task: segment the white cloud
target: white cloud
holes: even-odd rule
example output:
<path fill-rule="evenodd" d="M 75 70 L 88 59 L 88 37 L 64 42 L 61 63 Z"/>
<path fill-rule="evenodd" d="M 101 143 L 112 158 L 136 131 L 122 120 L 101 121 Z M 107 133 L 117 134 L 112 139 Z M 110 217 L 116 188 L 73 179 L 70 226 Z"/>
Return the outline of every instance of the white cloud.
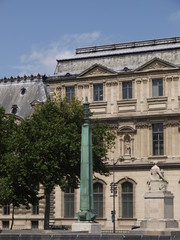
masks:
<path fill-rule="evenodd" d="M 41 73 L 39 74 L 53 75 L 55 69 L 56 63 L 56 59 L 70 58 L 71 57 L 75 54 L 75 49 L 78 47 L 83 47 L 88 45 L 92 45 L 97 41 L 98 41 L 100 37 L 100 33 L 98 32 L 94 32 L 92 33 L 75 34 L 69 35 L 65 35 L 57 42 L 52 43 L 39 49 L 40 48 L 34 47 L 29 54 L 24 54 L 20 56 L 19 61 L 20 59 L 20 63 L 18 66 L 14 66 L 18 71 L 19 69 L 19 75 L 23 75 L 25 74 L 27 75 Z"/>
<path fill-rule="evenodd" d="M 170 17 L 171 20 L 176 21 L 180 21 L 180 10 L 175 13 L 173 13 Z"/>

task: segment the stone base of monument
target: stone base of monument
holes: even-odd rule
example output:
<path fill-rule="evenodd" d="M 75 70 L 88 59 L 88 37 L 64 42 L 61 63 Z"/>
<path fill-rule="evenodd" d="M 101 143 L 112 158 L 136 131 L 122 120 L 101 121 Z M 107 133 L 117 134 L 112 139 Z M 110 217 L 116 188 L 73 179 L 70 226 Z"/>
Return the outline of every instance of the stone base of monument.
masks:
<path fill-rule="evenodd" d="M 144 197 L 145 203 L 145 219 L 141 221 L 140 226 L 140 228 L 153 229 L 163 229 L 174 228 L 178 228 L 178 223 L 173 217 L 173 199 L 174 197 L 172 193 L 167 191 L 162 192 L 158 191 L 160 192 L 147 192 Z"/>
<path fill-rule="evenodd" d="M 76 222 L 72 224 L 72 232 L 86 232 L 94 234 L 101 234 L 101 224 L 93 222 L 84 222 L 80 221 L 82 222 L 78 221 L 80 222 Z"/>
<path fill-rule="evenodd" d="M 172 193 L 168 191 L 160 192 L 148 192 L 144 195 L 145 205 L 145 216 L 144 220 L 142 220 L 140 224 L 140 228 L 153 229 L 163 229 L 174 228 L 178 228 L 178 223 L 175 219 L 174 221 L 173 206 L 173 199 L 174 197 Z"/>

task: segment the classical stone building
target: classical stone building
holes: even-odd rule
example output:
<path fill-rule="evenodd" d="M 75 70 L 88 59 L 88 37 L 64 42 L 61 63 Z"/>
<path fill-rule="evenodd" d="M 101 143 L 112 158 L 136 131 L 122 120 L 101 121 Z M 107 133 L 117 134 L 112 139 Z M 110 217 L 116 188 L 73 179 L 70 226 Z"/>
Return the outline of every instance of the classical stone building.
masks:
<path fill-rule="evenodd" d="M 113 202 L 111 190 L 111 183 L 114 181 L 117 185 L 117 196 L 115 200 L 116 216 L 116 229 L 129 229 L 134 225 L 138 225 L 140 221 L 144 218 L 144 195 L 148 188 L 147 183 L 147 175 L 154 161 L 158 161 L 158 165 L 165 171 L 166 177 L 169 183 L 168 188 L 174 195 L 174 204 L 175 212 L 174 217 L 178 222 L 180 219 L 180 209 L 179 205 L 180 197 L 180 149 L 179 145 L 180 141 L 180 38 L 171 38 L 146 41 L 134 42 L 76 49 L 75 55 L 69 59 L 58 59 L 54 76 L 49 78 L 50 92 L 51 96 L 55 97 L 57 93 L 61 93 L 62 97 L 66 96 L 69 100 L 75 95 L 79 100 L 84 101 L 86 95 L 90 103 L 90 107 L 95 117 L 99 118 L 110 125 L 117 135 L 116 143 L 113 151 L 109 153 L 109 162 L 112 173 L 110 177 L 106 177 L 98 175 L 94 179 L 94 202 L 97 219 L 102 225 L 102 229 L 106 229 L 112 230 L 113 226 L 111 218 L 111 212 L 113 209 Z M 69 193 L 63 193 L 58 189 L 54 195 L 55 200 L 54 217 L 54 224 L 61 225 L 61 224 L 70 225 L 77 219 L 75 214 L 79 208 L 79 190 L 69 189 Z"/>
<path fill-rule="evenodd" d="M 37 105 L 41 104 L 47 100 L 48 94 L 48 87 L 44 82 L 44 76 L 39 75 L 35 76 L 31 75 L 31 76 L 16 77 L 6 78 L 0 79 L 0 104 L 4 107 L 6 115 L 14 114 L 16 119 L 17 123 L 21 122 L 23 119 L 29 117 L 33 113 L 34 109 Z M 15 208 L 15 221 L 14 228 L 19 229 L 35 228 L 40 227 L 38 228 L 43 228 L 44 206 L 44 200 L 37 205 L 32 207 L 32 208 L 27 210 L 25 207 L 19 208 Z M 0 207 L 0 229 L 8 229 L 11 224 L 11 218 L 12 208 L 9 204 L 4 206 Z M 42 194 L 44 192 L 41 190 Z"/>
<path fill-rule="evenodd" d="M 59 59 L 53 76 L 46 79 L 50 95 L 53 98 L 60 93 L 64 97 L 71 99 L 74 95 L 83 102 L 87 95 L 90 105 L 90 109 L 94 113 L 93 117 L 109 124 L 117 136 L 115 146 L 109 154 L 109 162 L 111 173 L 109 177 L 94 175 L 94 206 L 98 222 L 102 223 L 102 230 L 113 230 L 111 215 L 113 208 L 113 200 L 111 190 L 112 182 L 116 183 L 117 189 L 117 195 L 115 199 L 115 207 L 116 211 L 115 220 L 116 230 L 131 229 L 133 225 L 138 225 L 144 217 L 144 195 L 148 188 L 147 181 L 149 172 L 154 162 L 158 162 L 159 167 L 163 169 L 168 183 L 168 190 L 174 194 L 174 219 L 180 222 L 180 149 L 179 145 L 180 141 L 180 38 L 161 39 L 117 44 L 76 49 L 75 55 L 69 59 Z M 79 189 L 75 190 L 71 188 L 66 192 L 62 192 L 57 186 L 51 195 L 51 213 L 50 220 L 52 225 L 71 225 L 76 219 L 76 214 L 79 210 Z M 15 218 L 19 218 L 18 227 L 28 228 L 33 227 L 43 228 L 43 202 L 39 211 L 25 213 L 19 210 Z M 5 224 L 11 218 L 4 211 L 0 216 L 0 222 Z M 10 104 L 9 110 L 13 104 L 18 105 L 15 101 Z M 0 92 L 4 83 L 0 83 Z M 36 101 L 42 101 L 35 96 Z"/>

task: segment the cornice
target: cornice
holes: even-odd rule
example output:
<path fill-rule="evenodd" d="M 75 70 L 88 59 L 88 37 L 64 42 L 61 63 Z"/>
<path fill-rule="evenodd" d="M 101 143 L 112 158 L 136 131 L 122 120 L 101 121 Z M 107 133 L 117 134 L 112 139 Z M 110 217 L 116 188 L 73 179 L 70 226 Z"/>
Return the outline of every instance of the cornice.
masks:
<path fill-rule="evenodd" d="M 129 164 L 125 163 L 124 163 L 117 165 L 113 166 L 111 163 L 109 166 L 109 168 L 112 172 L 113 170 L 115 171 L 119 171 L 123 170 L 121 171 L 128 170 L 150 170 L 151 168 L 154 164 L 155 163 L 127 163 Z M 158 166 L 161 168 L 166 169 L 180 169 L 180 163 L 177 163 L 173 162 L 175 163 L 158 162 Z"/>
<path fill-rule="evenodd" d="M 132 78 L 140 76 L 140 77 L 145 76 L 143 77 L 158 75 L 162 75 L 166 77 L 166 75 L 172 74 L 176 73 L 176 79 L 178 76 L 179 73 L 180 75 L 180 69 L 167 69 L 163 70 L 155 70 L 147 72 L 136 72 L 135 70 L 123 71 L 117 72 L 117 74 L 113 75 L 109 75 L 97 76 L 99 75 L 91 76 L 89 78 L 89 76 L 78 78 L 78 75 L 80 74 L 75 74 L 71 75 L 71 74 L 60 76 L 54 76 L 46 77 L 45 81 L 49 83 L 68 81 L 75 81 L 79 82 L 84 81 L 92 81 L 92 79 L 103 79 L 110 79 L 108 78 L 114 79 L 121 78 L 121 77 L 125 78 L 127 77 Z M 108 82 L 111 83 L 111 81 Z"/>

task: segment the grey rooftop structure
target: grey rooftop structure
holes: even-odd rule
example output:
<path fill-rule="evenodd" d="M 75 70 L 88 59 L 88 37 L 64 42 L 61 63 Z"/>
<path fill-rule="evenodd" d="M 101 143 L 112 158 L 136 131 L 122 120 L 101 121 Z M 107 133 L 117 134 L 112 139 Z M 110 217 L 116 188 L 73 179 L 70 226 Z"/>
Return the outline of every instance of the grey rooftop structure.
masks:
<path fill-rule="evenodd" d="M 22 119 L 29 117 L 32 113 L 34 105 L 44 103 L 47 99 L 47 88 L 44 82 L 44 76 L 40 76 L 40 75 L 35 76 L 31 75 L 32 76 L 26 77 L 28 76 L 12 78 L 14 77 L 0 79 L 0 105 L 4 107 L 6 115 L 7 114 L 12 114 L 16 115 L 17 118 Z"/>
<path fill-rule="evenodd" d="M 118 72 L 116 73 L 121 73 L 128 69 L 129 71 L 133 71 L 142 65 L 146 63 L 154 58 L 159 58 L 163 60 L 168 62 L 173 63 L 178 66 L 180 62 L 180 37 L 176 37 L 172 38 L 167 38 L 152 40 L 134 42 L 115 44 L 98 46 L 83 48 L 77 48 L 75 54 L 70 58 L 66 58 L 58 59 L 54 75 L 58 76 L 75 75 L 80 74 L 91 66 L 95 64 L 99 64 L 112 70 Z"/>

